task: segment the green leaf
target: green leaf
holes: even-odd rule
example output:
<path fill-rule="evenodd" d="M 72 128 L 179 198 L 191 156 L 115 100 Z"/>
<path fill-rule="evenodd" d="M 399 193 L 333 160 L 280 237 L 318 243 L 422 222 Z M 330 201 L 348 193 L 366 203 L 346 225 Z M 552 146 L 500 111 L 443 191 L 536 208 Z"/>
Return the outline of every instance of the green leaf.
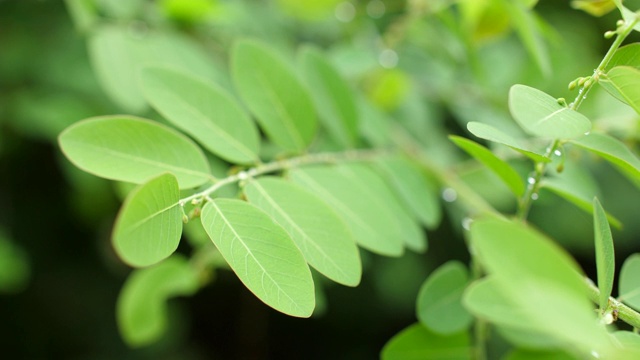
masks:
<path fill-rule="evenodd" d="M 359 127 L 359 132 L 368 143 L 377 147 L 387 146 L 391 144 L 391 121 L 382 111 L 378 109 L 363 96 L 357 96 L 358 113 L 360 114 L 358 123 Z"/>
<path fill-rule="evenodd" d="M 569 353 L 562 351 L 558 350 L 538 351 L 530 350 L 518 349 L 513 351 L 503 359 L 506 360 L 580 360 Z"/>
<path fill-rule="evenodd" d="M 206 148 L 213 153 L 230 162 L 237 164 L 250 164 L 258 162 L 259 135 L 255 125 L 233 97 L 220 87 L 214 86 L 184 73 L 166 68 L 149 67 L 142 70 L 142 88 L 147 99 L 156 110 L 175 125 L 199 141 Z"/>
<path fill-rule="evenodd" d="M 320 115 L 320 119 L 331 135 L 344 147 L 353 147 L 358 141 L 358 114 L 353 91 L 344 79 L 318 49 L 311 47 L 305 47 L 300 51 L 299 58 L 304 76 L 316 107 Z"/>
<path fill-rule="evenodd" d="M 292 180 L 323 198 L 347 223 L 358 245 L 378 254 L 389 256 L 400 256 L 403 252 L 403 238 L 398 235 L 399 226 L 390 210 L 377 194 L 372 195 L 365 187 L 365 183 L 352 174 L 346 173 L 337 167 L 321 166 L 311 166 L 293 170 L 290 174 Z"/>
<path fill-rule="evenodd" d="M 276 178 L 269 178 L 265 177 L 251 182 L 243 189 L 249 202 L 262 209 L 279 223 L 289 234 L 303 254 L 308 263 L 322 274 L 332 280 L 345 285 L 354 286 L 359 284 L 362 273 L 359 252 L 348 227 L 328 205 L 317 195 L 296 184 Z"/>
<path fill-rule="evenodd" d="M 572 203 L 582 210 L 593 215 L 592 199 L 598 195 L 597 184 L 589 172 L 577 166 L 572 166 L 572 163 L 567 163 L 565 167 L 565 171 L 559 176 L 544 178 L 541 183 L 541 187 L 551 191 L 566 200 Z M 622 228 L 622 224 L 617 218 L 610 214 L 606 214 L 610 224 L 619 229 Z"/>
<path fill-rule="evenodd" d="M 591 15 L 599 17 L 604 15 L 610 12 L 617 7 L 613 0 L 572 0 L 571 5 L 573 8 L 585 11 Z"/>
<path fill-rule="evenodd" d="M 535 61 L 543 76 L 547 77 L 551 72 L 551 60 L 546 46 L 540 32 L 539 20 L 535 18 L 535 13 L 524 4 L 520 5 L 519 4 L 509 3 L 510 6 L 507 6 L 513 25 L 526 49 Z"/>
<path fill-rule="evenodd" d="M 601 311 L 608 309 L 609 305 L 609 300 L 613 286 L 615 268 L 614 245 L 610 227 L 604 210 L 598 200 L 594 198 L 593 203 L 595 243 L 598 286 L 600 290 L 600 295 L 599 304 Z"/>
<path fill-rule="evenodd" d="M 27 287 L 31 273 L 29 261 L 27 254 L 22 247 L 14 243 L 0 231 L 0 294 L 7 293 L 17 293 L 23 290 Z"/>
<path fill-rule="evenodd" d="M 527 319 L 531 326 L 566 343 L 566 347 L 588 352 L 593 350 L 604 353 L 611 350 L 612 345 L 604 327 L 598 325 L 591 305 L 587 297 L 584 279 L 579 267 L 570 256 L 550 240 L 521 223 L 495 219 L 475 220 L 471 226 L 471 243 L 487 272 L 493 276 L 500 291 Z M 543 261 L 545 266 L 540 266 Z"/>
<path fill-rule="evenodd" d="M 466 268 L 462 263 L 455 261 L 449 261 L 434 271 L 422 285 L 419 291 L 416 307 L 417 317 L 423 325 L 433 332 L 440 334 L 451 334 L 465 330 L 470 326 L 473 318 L 462 305 L 462 295 L 468 283 L 468 272 Z"/>
<path fill-rule="evenodd" d="M 440 206 L 439 195 L 436 188 L 421 170 L 414 163 L 407 159 L 400 157 L 381 157 L 376 163 L 384 173 L 395 193 L 402 202 L 423 225 L 430 228 L 435 228 L 440 223 L 442 215 Z"/>
<path fill-rule="evenodd" d="M 202 210 L 201 220 L 209 236 L 227 262 L 245 286 L 264 303 L 281 312 L 295 317 L 308 317 L 312 314 L 315 304 L 314 286 L 310 271 L 302 254 L 285 230 L 267 214 L 255 206 L 243 201 L 232 199 L 216 199 L 207 203 Z"/>
<path fill-rule="evenodd" d="M 462 332 L 448 336 L 444 336 L 433 333 L 418 323 L 410 326 L 406 328 L 389 340 L 382 350 L 381 355 L 381 360 L 422 360 L 427 359 L 450 360 L 464 360 L 471 359 L 470 339 L 467 332 Z"/>
<path fill-rule="evenodd" d="M 506 162 L 496 156 L 489 150 L 483 146 L 473 141 L 457 136 L 450 136 L 450 138 L 455 144 L 495 173 L 511 190 L 517 197 L 522 196 L 525 190 L 524 182 L 518 173 Z"/>
<path fill-rule="evenodd" d="M 617 66 L 608 71 L 605 75 L 601 76 L 599 82 L 607 91 L 617 98 L 630 106 L 640 115 L 640 70 L 636 68 L 628 66 Z"/>
<path fill-rule="evenodd" d="M 132 266 L 143 267 L 154 264 L 168 257 L 177 249 L 182 233 L 182 211 L 179 204 L 180 194 L 176 178 L 170 174 L 163 174 L 145 183 L 129 193 L 121 209 L 115 224 L 112 237 L 113 245 L 120 258 Z"/>
<path fill-rule="evenodd" d="M 640 275 L 640 254 L 636 253 L 628 257 L 623 264 L 621 270 L 619 280 L 619 295 L 618 300 L 636 309 L 640 309 Z"/>
<path fill-rule="evenodd" d="M 571 142 L 600 156 L 611 163 L 616 167 L 634 183 L 638 187 L 640 187 L 640 161 L 626 145 L 620 141 L 614 138 L 604 134 L 592 133 L 586 136 Z"/>
<path fill-rule="evenodd" d="M 528 157 L 537 163 L 542 162 L 550 162 L 551 160 L 543 155 L 533 151 L 520 144 L 521 140 L 520 139 L 516 139 L 505 133 L 489 125 L 477 122 L 469 122 L 467 125 L 468 130 L 477 137 L 494 142 L 508 146 Z"/>
<path fill-rule="evenodd" d="M 635 68 L 640 70 L 640 43 L 634 43 L 618 48 L 609 62 L 606 66 L 604 70 L 608 71 L 615 67 L 620 66 L 627 66 Z"/>
<path fill-rule="evenodd" d="M 317 121 L 313 104 L 307 91 L 287 64 L 270 48 L 259 42 L 244 40 L 236 43 L 232 50 L 231 67 L 233 79 L 240 96 L 256 117 L 261 126 L 272 141 L 284 149 L 293 152 L 302 152 L 311 142 L 315 134 Z"/>
<path fill-rule="evenodd" d="M 167 300 L 172 297 L 183 295 L 190 295 L 196 292 L 199 286 L 198 274 L 190 266 L 188 261 L 182 256 L 174 255 L 163 262 L 149 268 L 134 270 L 125 283 L 118 298 L 117 307 L 117 319 L 120 332 L 124 340 L 131 346 L 139 347 L 148 345 L 160 339 L 168 328 Z"/>
<path fill-rule="evenodd" d="M 557 100 L 549 95 L 537 89 L 523 85 L 515 85 L 511 87 L 509 95 L 509 107 L 512 115 L 518 124 L 527 132 L 532 135 L 544 138 L 559 139 L 571 139 L 581 137 L 591 130 L 591 122 L 583 115 L 565 106 L 559 104 Z"/>
<path fill-rule="evenodd" d="M 152 30 L 137 29 L 133 26 L 103 25 L 91 30 L 88 45 L 91 62 L 100 83 L 107 94 L 117 105 L 130 112 L 140 113 L 146 110 L 147 106 L 139 85 L 138 73 L 143 66 L 154 65 L 168 66 L 185 71 L 201 78 L 214 79 L 219 77 L 215 64 L 210 60 L 210 56 L 196 43 L 186 37 L 181 36 L 176 32 L 157 32 Z"/>
<path fill-rule="evenodd" d="M 206 158 L 198 146 L 185 136 L 167 127 L 145 119 L 129 116 L 106 116 L 86 119 L 71 126 L 59 135 L 59 144 L 64 154 L 72 163 L 81 169 L 94 175 L 108 179 L 136 183 L 145 183 L 148 179 L 168 171 L 175 175 L 181 188 L 191 188 L 201 185 L 210 179 L 209 168 Z"/>

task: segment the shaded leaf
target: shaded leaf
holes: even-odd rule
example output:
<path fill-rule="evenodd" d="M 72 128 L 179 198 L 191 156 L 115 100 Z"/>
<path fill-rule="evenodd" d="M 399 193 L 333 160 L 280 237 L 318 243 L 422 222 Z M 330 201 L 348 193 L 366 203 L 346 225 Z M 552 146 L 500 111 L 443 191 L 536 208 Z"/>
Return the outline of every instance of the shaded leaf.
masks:
<path fill-rule="evenodd" d="M 210 179 L 209 167 L 205 156 L 195 143 L 183 135 L 167 127 L 145 119 L 129 116 L 106 116 L 86 119 L 69 127 L 59 135 L 59 144 L 64 154 L 74 165 L 87 172 L 103 178 L 134 183 L 144 183 L 150 178 L 166 172 L 174 174 L 181 188 L 191 188 L 201 185 Z"/>
<path fill-rule="evenodd" d="M 403 330 L 388 341 L 382 350 L 381 355 L 381 360 L 421 360 L 428 359 L 451 360 L 462 360 L 471 359 L 470 339 L 467 332 L 463 332 L 447 336 L 438 335 L 430 331 L 420 324 L 413 324 Z"/>
<path fill-rule="evenodd" d="M 477 122 L 469 122 L 467 125 L 468 130 L 477 137 L 494 142 L 508 146 L 533 160 L 535 162 L 550 162 L 551 160 L 543 155 L 530 150 L 523 146 L 520 139 L 516 139 L 505 133 L 489 125 Z"/>
<path fill-rule="evenodd" d="M 363 96 L 359 96 L 357 101 L 359 117 L 358 128 L 359 126 L 359 133 L 372 145 L 380 147 L 390 145 L 391 143 L 391 121 L 382 111 L 378 109 Z"/>
<path fill-rule="evenodd" d="M 436 228 L 440 222 L 442 214 L 440 206 L 440 201 L 436 186 L 431 182 L 417 165 L 407 159 L 400 157 L 380 157 L 376 164 L 382 169 L 395 193 L 404 204 L 422 224 L 430 228 Z"/>
<path fill-rule="evenodd" d="M 120 211 L 114 227 L 112 239 L 114 248 L 121 259 L 132 266 L 141 267 L 152 265 L 168 257 L 177 249 L 182 232 L 182 211 L 179 204 L 180 194 L 176 178 L 170 174 L 163 174 L 145 183 L 129 193 Z"/>
<path fill-rule="evenodd" d="M 363 182 L 356 177 L 342 171 L 338 167 L 320 166 L 310 166 L 293 170 L 290 174 L 293 181 L 315 193 L 326 201 L 346 222 L 355 238 L 358 245 L 378 254 L 389 256 L 400 256 L 403 252 L 403 238 L 397 234 L 401 231 L 393 214 L 377 195 L 371 196 L 370 192 L 365 187 Z"/>
<path fill-rule="evenodd" d="M 628 257 L 623 264 L 621 270 L 619 280 L 619 295 L 618 299 L 628 305 L 636 309 L 640 309 L 640 254 L 636 253 Z"/>
<path fill-rule="evenodd" d="M 149 268 L 134 270 L 126 281 L 120 293 L 117 304 L 117 317 L 119 330 L 124 340 L 131 346 L 138 347 L 148 345 L 160 339 L 167 329 L 168 323 L 167 306 L 166 302 L 169 298 L 182 295 L 191 295 L 199 288 L 198 274 L 189 265 L 188 261 L 182 256 L 174 255 L 163 262 Z"/>
<path fill-rule="evenodd" d="M 308 263 L 322 274 L 339 283 L 350 286 L 355 286 L 360 282 L 361 272 L 360 256 L 354 240 L 347 226 L 338 216 L 321 198 L 298 185 L 276 178 L 269 178 L 265 177 L 251 182 L 243 189 L 249 202 L 263 210 L 277 221 L 289 234 L 303 254 Z"/>
<path fill-rule="evenodd" d="M 512 115 L 518 124 L 527 132 L 532 135 L 545 138 L 560 139 L 569 139 L 581 137 L 591 130 L 591 122 L 583 115 L 565 106 L 559 104 L 557 100 L 549 95 L 537 89 L 523 85 L 515 85 L 511 87 L 509 94 L 509 107 Z"/>
<path fill-rule="evenodd" d="M 29 257 L 22 247 L 14 243 L 9 239 L 0 231 L 0 294 L 5 293 L 17 293 L 23 290 L 27 287 L 31 273 Z"/>
<path fill-rule="evenodd" d="M 184 73 L 166 68 L 148 67 L 142 71 L 142 88 L 147 99 L 154 108 L 175 125 L 199 141 L 208 150 L 228 161 L 238 164 L 249 164 L 258 162 L 259 137 L 256 126 L 241 107 L 237 104 L 236 100 L 223 89 L 204 82 Z"/>
<path fill-rule="evenodd" d="M 609 300 L 613 286 L 615 267 L 614 244 L 606 214 L 598 200 L 594 197 L 593 204 L 594 224 L 595 244 L 598 286 L 600 291 L 599 307 L 603 311 L 609 308 Z"/>
<path fill-rule="evenodd" d="M 259 42 L 244 40 L 236 43 L 233 48 L 231 59 L 231 67 L 234 83 L 242 99 L 255 116 L 262 127 L 272 141 L 284 149 L 293 152 L 301 152 L 309 145 L 313 138 L 316 130 L 316 121 L 315 109 L 308 93 L 289 66 L 270 48 Z"/>
<path fill-rule="evenodd" d="M 358 141 L 358 111 L 352 89 L 340 74 L 318 49 L 311 47 L 305 47 L 300 51 L 299 58 L 304 76 L 316 107 L 320 115 L 320 119 L 331 135 L 344 147 L 353 147 Z"/>
<path fill-rule="evenodd" d="M 267 214 L 258 208 L 246 202 L 234 199 L 216 199 L 207 203 L 202 210 L 201 219 L 205 230 L 224 258 L 245 286 L 266 304 L 279 311 L 291 316 L 308 317 L 312 314 L 315 305 L 314 286 L 310 271 L 303 256 L 285 230 Z"/>
<path fill-rule="evenodd" d="M 470 140 L 456 136 L 450 136 L 450 139 L 459 147 L 479 161 L 495 173 L 509 188 L 517 197 L 522 196 L 525 190 L 524 182 L 518 173 L 506 162 L 494 155 L 491 151 L 479 144 Z"/>
<path fill-rule="evenodd" d="M 632 107 L 640 115 L 640 70 L 636 68 L 628 66 L 617 66 L 608 71 L 605 75 L 601 76 L 599 82 L 605 89 L 615 97 Z"/>
<path fill-rule="evenodd" d="M 423 325 L 433 332 L 440 334 L 451 334 L 465 330 L 470 326 L 473 318 L 462 305 L 462 295 L 468 283 L 468 272 L 466 268 L 462 263 L 455 261 L 449 261 L 434 271 L 422 285 L 419 291 L 416 307 L 417 317 Z"/>
<path fill-rule="evenodd" d="M 600 156 L 611 163 L 616 167 L 634 183 L 638 187 L 640 187 L 640 161 L 626 145 L 620 141 L 610 136 L 603 134 L 592 133 L 586 136 L 571 142 Z"/>
<path fill-rule="evenodd" d="M 472 245 L 487 272 L 492 275 L 502 294 L 522 312 L 532 327 L 565 342 L 567 347 L 589 352 L 593 350 L 604 353 L 612 349 L 612 345 L 604 328 L 598 325 L 591 305 L 586 295 L 586 286 L 579 267 L 570 256 L 550 240 L 521 223 L 495 219 L 475 220 L 471 227 Z M 543 258 L 545 266 L 539 266 Z"/>

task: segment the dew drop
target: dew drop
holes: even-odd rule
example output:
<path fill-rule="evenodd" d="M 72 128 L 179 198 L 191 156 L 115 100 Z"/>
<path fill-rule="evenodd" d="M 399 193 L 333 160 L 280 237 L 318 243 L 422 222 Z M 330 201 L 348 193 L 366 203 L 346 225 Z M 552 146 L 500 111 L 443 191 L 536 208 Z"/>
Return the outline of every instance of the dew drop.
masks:
<path fill-rule="evenodd" d="M 334 14 L 339 21 L 347 23 L 353 20 L 356 14 L 356 9 L 352 3 L 348 1 L 339 3 L 336 7 Z"/>
<path fill-rule="evenodd" d="M 590 131 L 588 131 L 584 133 L 585 136 L 590 134 Z"/>
<path fill-rule="evenodd" d="M 535 201 L 536 200 L 540 197 L 539 196 L 537 193 L 533 193 L 532 195 L 531 193 L 531 199 Z"/>
<path fill-rule="evenodd" d="M 528 177 L 527 182 L 528 184 L 533 185 L 536 183 L 536 179 L 533 177 Z"/>
<path fill-rule="evenodd" d="M 469 231 L 472 223 L 473 223 L 473 219 L 469 218 L 470 217 L 465 217 L 462 221 L 462 225 L 465 230 Z"/>
<path fill-rule="evenodd" d="M 248 178 L 248 174 L 244 171 L 242 171 L 237 174 L 238 179 L 242 181 L 247 179 Z"/>
<path fill-rule="evenodd" d="M 556 149 L 554 152 L 554 155 L 559 156 L 557 157 L 562 156 L 562 152 L 560 150 Z"/>
<path fill-rule="evenodd" d="M 599 353 L 598 353 L 594 350 L 592 350 L 591 353 L 592 357 L 596 359 L 599 359 L 600 357 Z"/>
<path fill-rule="evenodd" d="M 444 201 L 449 202 L 453 202 L 457 200 L 457 193 L 454 189 L 450 188 L 445 188 L 442 193 L 442 197 Z"/>

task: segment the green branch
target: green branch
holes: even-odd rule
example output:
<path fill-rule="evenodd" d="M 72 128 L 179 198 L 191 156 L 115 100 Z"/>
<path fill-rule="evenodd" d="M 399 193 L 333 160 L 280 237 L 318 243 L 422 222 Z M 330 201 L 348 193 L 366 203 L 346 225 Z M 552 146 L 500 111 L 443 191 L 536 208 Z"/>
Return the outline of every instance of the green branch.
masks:
<path fill-rule="evenodd" d="M 610 297 L 609 302 L 611 310 L 617 311 L 617 318 L 622 320 L 628 324 L 636 328 L 640 329 L 640 313 L 612 297 Z M 595 304 L 599 304 L 600 291 L 596 285 L 590 279 L 586 279 L 588 293 L 589 299 L 595 303 Z"/>

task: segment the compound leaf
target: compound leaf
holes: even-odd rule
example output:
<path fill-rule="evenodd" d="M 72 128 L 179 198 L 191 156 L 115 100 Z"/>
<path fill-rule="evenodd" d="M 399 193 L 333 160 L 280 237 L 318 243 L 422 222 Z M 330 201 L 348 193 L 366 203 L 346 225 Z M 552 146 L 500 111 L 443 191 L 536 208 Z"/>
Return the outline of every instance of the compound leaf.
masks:
<path fill-rule="evenodd" d="M 310 271 L 302 254 L 285 230 L 266 213 L 255 206 L 241 200 L 220 198 L 209 202 L 203 207 L 201 217 L 202 223 L 207 233 L 224 258 L 245 286 L 266 304 L 279 311 L 292 316 L 301 317 L 308 317 L 312 314 L 315 304 L 314 286 Z"/>
<path fill-rule="evenodd" d="M 403 203 L 420 221 L 424 225 L 430 228 L 434 228 L 439 224 L 442 215 L 439 200 L 439 196 L 434 185 L 429 180 L 421 170 L 409 160 L 401 157 L 386 157 L 378 159 L 377 164 L 383 171 L 396 194 Z"/>
<path fill-rule="evenodd" d="M 595 133 L 592 133 L 586 136 L 571 142 L 600 156 L 615 166 L 637 186 L 640 187 L 640 161 L 626 145 L 620 141 L 608 135 Z"/>
<path fill-rule="evenodd" d="M 416 323 L 406 328 L 392 338 L 387 342 L 382 350 L 381 355 L 381 360 L 417 360 L 430 359 L 453 360 L 464 360 L 471 359 L 470 339 L 467 332 L 462 332 L 446 336 L 436 334 L 430 331 L 419 323 Z"/>
<path fill-rule="evenodd" d="M 302 67 L 303 73 L 321 120 L 331 135 L 344 147 L 352 147 L 356 144 L 358 137 L 358 113 L 353 92 L 345 80 L 317 48 L 306 47 L 299 53 L 299 60 Z"/>
<path fill-rule="evenodd" d="M 518 124 L 528 133 L 532 135 L 544 138 L 561 139 L 571 139 L 581 137 L 591 130 L 591 122 L 583 115 L 569 108 L 558 103 L 556 99 L 545 93 L 537 89 L 523 85 L 518 84 L 511 87 L 509 94 L 509 107 L 512 115 Z"/>
<path fill-rule="evenodd" d="M 154 264 L 170 256 L 178 247 L 182 231 L 182 211 L 179 204 L 180 194 L 176 178 L 170 174 L 163 174 L 149 181 L 130 192 L 123 205 L 114 226 L 112 239 L 115 250 L 124 261 L 133 266 L 142 267 Z"/>
<path fill-rule="evenodd" d="M 310 144 L 316 131 L 317 123 L 314 106 L 306 88 L 300 82 L 293 71 L 289 67 L 273 50 L 260 42 L 245 40 L 237 42 L 233 48 L 231 61 L 232 75 L 236 88 L 244 102 L 255 116 L 262 127 L 272 141 L 284 149 L 293 152 L 301 152 Z"/>
<path fill-rule="evenodd" d="M 492 152 L 483 146 L 473 141 L 457 136 L 450 136 L 450 139 L 459 147 L 491 170 L 504 182 L 517 197 L 521 196 L 525 190 L 524 182 L 520 176 L 508 163 L 494 155 Z"/>
<path fill-rule="evenodd" d="M 59 144 L 64 154 L 72 163 L 81 169 L 97 176 L 113 180 L 136 183 L 144 183 L 150 178 L 166 172 L 174 174 L 181 188 L 191 188 L 204 184 L 210 177 L 208 164 L 205 156 L 197 145 L 188 138 L 172 129 L 149 120 L 130 116 L 105 116 L 86 119 L 69 127 L 59 135 Z"/>
<path fill-rule="evenodd" d="M 360 282 L 361 272 L 361 265 L 359 253 L 354 239 L 347 226 L 338 216 L 323 200 L 313 193 L 296 184 L 276 178 L 265 177 L 251 182 L 244 188 L 245 194 L 250 202 L 263 210 L 277 221 L 288 233 L 301 251 L 309 264 L 328 278 L 339 283 L 350 286 L 355 286 Z"/>
<path fill-rule="evenodd" d="M 605 212 L 597 198 L 594 198 L 593 202 L 594 224 L 595 243 L 597 274 L 597 280 L 600 293 L 599 305 L 602 311 L 609 308 L 609 299 L 613 286 L 615 268 L 614 245 L 610 227 Z"/>
<path fill-rule="evenodd" d="M 125 283 L 118 298 L 117 307 L 117 317 L 119 330 L 123 338 L 129 345 L 138 347 L 150 344 L 158 340 L 166 331 L 168 324 L 167 306 L 166 302 L 169 298 L 181 295 L 191 295 L 198 289 L 199 285 L 198 275 L 190 266 L 187 260 L 181 256 L 174 255 L 163 262 L 148 268 L 134 270 Z"/>
<path fill-rule="evenodd" d="M 389 256 L 400 256 L 403 252 L 402 237 L 398 236 L 398 230 L 399 226 L 387 207 L 381 203 L 377 195 L 373 196 L 364 188 L 364 184 L 357 179 L 342 172 L 337 167 L 321 166 L 310 166 L 297 169 L 290 173 L 292 180 L 308 189 L 324 199 L 347 223 L 358 245 L 378 254 Z"/>
<path fill-rule="evenodd" d="M 153 107 L 175 125 L 199 141 L 208 150 L 226 160 L 238 164 L 250 164 L 258 161 L 259 136 L 255 125 L 241 107 L 237 104 L 236 100 L 223 89 L 181 72 L 166 68 L 154 67 L 149 67 L 142 70 L 142 89 L 147 99 Z"/>
<path fill-rule="evenodd" d="M 636 309 L 640 309 L 640 275 L 640 254 L 636 253 L 628 257 L 623 264 L 620 274 L 619 283 L 619 300 Z"/>
<path fill-rule="evenodd" d="M 471 323 L 473 318 L 462 305 L 462 295 L 468 283 L 468 272 L 466 268 L 462 263 L 455 261 L 449 261 L 434 271 L 422 285 L 419 291 L 416 307 L 417 316 L 421 323 L 429 329 L 439 334 L 451 334 L 465 330 Z"/>
<path fill-rule="evenodd" d="M 494 142 L 508 146 L 533 160 L 535 163 L 544 162 L 550 162 L 551 160 L 543 155 L 530 150 L 520 144 L 520 139 L 516 139 L 498 129 L 495 128 L 487 124 L 476 122 L 469 122 L 467 125 L 468 130 L 477 137 Z"/>

